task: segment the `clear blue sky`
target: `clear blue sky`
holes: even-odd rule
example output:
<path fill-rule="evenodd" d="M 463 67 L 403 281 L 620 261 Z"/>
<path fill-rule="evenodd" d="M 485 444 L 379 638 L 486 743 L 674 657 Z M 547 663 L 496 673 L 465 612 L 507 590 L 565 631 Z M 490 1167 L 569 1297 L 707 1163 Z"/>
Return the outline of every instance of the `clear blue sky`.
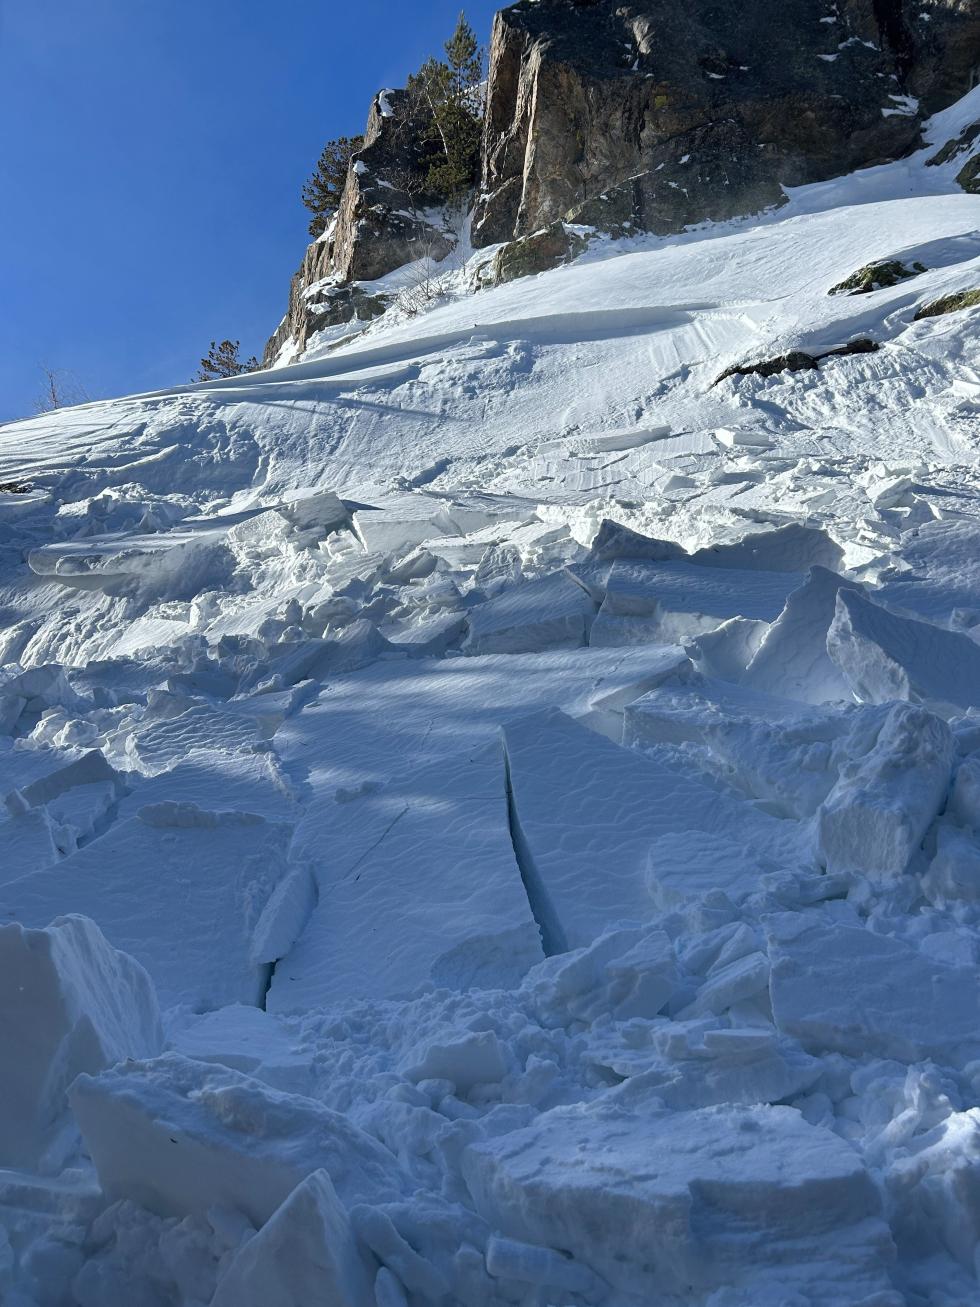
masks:
<path fill-rule="evenodd" d="M 285 310 L 288 284 L 308 240 L 299 191 L 327 137 L 362 131 L 372 95 L 380 87 L 398 84 L 447 38 L 460 8 L 460 0 L 0 0 L 0 422 L 31 411 L 41 385 L 40 364 L 73 372 L 93 398 L 158 388 L 188 380 L 212 337 L 241 339 L 243 355 L 260 351 Z M 498 1 L 468 0 L 466 14 L 485 43 Z"/>

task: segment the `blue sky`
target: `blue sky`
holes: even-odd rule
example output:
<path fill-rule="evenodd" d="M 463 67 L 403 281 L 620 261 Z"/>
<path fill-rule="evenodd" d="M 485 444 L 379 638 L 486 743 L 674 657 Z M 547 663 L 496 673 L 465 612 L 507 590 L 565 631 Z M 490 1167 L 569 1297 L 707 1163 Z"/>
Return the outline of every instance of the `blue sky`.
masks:
<path fill-rule="evenodd" d="M 152 389 L 188 380 L 212 338 L 240 338 L 243 355 L 259 352 L 285 310 L 289 279 L 305 249 L 307 216 L 298 194 L 326 138 L 362 131 L 372 94 L 383 85 L 397 85 L 444 41 L 454 26 L 459 0 L 105 0 L 0 0 L 0 422 L 31 411 L 42 383 L 40 365 L 73 372 L 92 398 Z M 485 43 L 497 2 L 469 0 L 466 14 Z"/>

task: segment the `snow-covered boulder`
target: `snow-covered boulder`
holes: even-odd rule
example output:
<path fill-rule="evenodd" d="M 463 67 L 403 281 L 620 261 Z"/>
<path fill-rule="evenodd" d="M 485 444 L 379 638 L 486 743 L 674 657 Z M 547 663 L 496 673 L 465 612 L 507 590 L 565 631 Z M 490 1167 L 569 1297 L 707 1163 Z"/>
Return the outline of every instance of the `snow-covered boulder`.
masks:
<path fill-rule="evenodd" d="M 0 1166 L 30 1167 L 36 1164 L 62 1124 L 68 1086 L 80 1072 L 96 1073 L 124 1058 L 152 1056 L 162 1048 L 163 1037 L 156 997 L 148 974 L 134 959 L 112 947 L 93 921 L 80 916 L 60 917 L 45 929 L 26 929 L 16 923 L 0 926 L 0 1100 Z"/>

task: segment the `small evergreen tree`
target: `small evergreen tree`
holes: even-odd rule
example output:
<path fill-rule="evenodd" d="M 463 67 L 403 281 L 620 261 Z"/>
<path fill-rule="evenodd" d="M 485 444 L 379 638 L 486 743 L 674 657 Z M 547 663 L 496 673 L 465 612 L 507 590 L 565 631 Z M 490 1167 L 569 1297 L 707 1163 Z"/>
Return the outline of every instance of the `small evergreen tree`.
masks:
<path fill-rule="evenodd" d="M 208 355 L 200 360 L 199 373 L 192 379 L 196 382 L 209 381 L 218 378 L 230 377 L 259 370 L 260 364 L 254 355 L 243 362 L 238 359 L 240 342 L 225 339 L 217 345 L 214 340 L 210 344 Z"/>
<path fill-rule="evenodd" d="M 476 182 L 479 158 L 482 110 L 480 92 L 483 75 L 483 52 L 472 29 L 461 11 L 454 33 L 445 44 L 446 61 L 429 58 L 418 72 L 408 79 L 409 100 L 428 122 L 424 135 L 432 150 L 425 162 L 426 187 L 430 192 L 451 203 L 460 201 Z"/>
<path fill-rule="evenodd" d="M 315 238 L 322 234 L 339 205 L 348 174 L 351 158 L 363 145 L 363 136 L 348 137 L 344 136 L 327 142 L 322 151 L 313 174 L 302 188 L 302 201 L 312 214 L 309 226 L 309 234 Z"/>

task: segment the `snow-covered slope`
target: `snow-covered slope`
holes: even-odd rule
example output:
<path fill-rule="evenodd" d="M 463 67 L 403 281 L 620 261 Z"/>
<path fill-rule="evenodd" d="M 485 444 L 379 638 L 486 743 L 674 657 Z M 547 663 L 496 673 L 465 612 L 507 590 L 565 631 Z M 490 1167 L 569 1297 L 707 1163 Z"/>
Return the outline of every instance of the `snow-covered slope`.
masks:
<path fill-rule="evenodd" d="M 926 159 L 980 115 L 980 90 L 931 122 L 931 146 L 907 160 L 797 192 L 775 213 L 666 240 L 595 241 L 573 265 L 475 293 L 483 253 L 447 275 L 428 313 L 391 315 L 346 339 L 319 339 L 295 365 L 222 382 L 70 409 L 3 428 L 0 437 L 0 979 L 0 1296 L 13 1307 L 298 1304 L 612 1307 L 963 1304 L 977 1301 L 980 1227 L 980 381 L 976 309 L 915 318 L 920 307 L 980 285 L 980 201 Z M 916 274 L 866 295 L 828 294 L 864 264 L 896 259 Z M 721 375 L 797 351 L 827 358 L 801 370 Z"/>

